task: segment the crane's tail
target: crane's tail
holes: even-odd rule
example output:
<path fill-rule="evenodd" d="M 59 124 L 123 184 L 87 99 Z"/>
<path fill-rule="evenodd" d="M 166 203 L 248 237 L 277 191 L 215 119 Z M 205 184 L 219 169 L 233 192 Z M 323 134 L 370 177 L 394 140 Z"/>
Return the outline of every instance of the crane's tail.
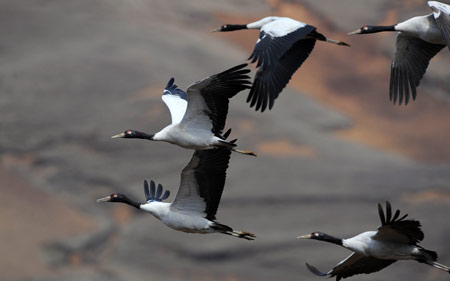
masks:
<path fill-rule="evenodd" d="M 257 153 L 256 155 L 253 151 L 247 150 L 240 150 L 233 148 L 231 150 L 239 153 L 252 156 L 257 157 Z"/>
<path fill-rule="evenodd" d="M 447 272 L 450 273 L 450 267 L 443 265 L 437 262 L 436 261 L 438 257 L 437 253 L 433 251 L 422 248 L 420 248 L 420 252 L 421 254 L 417 261 L 424 263 L 425 263 L 436 268 Z"/>

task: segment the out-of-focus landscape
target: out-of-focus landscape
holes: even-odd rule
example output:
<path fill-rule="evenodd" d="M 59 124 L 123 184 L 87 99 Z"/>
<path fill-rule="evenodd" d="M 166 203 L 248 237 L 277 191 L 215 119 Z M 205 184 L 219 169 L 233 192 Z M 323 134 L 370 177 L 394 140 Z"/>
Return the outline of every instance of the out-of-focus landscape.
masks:
<path fill-rule="evenodd" d="M 321 280 L 306 269 L 306 261 L 326 272 L 350 253 L 345 249 L 324 242 L 297 240 L 296 236 L 319 231 L 345 238 L 379 226 L 377 203 L 389 200 L 394 207 L 421 221 L 426 236 L 421 246 L 438 252 L 440 263 L 450 265 L 450 74 L 450 57 L 447 47 L 432 60 L 418 90 L 418 99 L 407 106 L 393 106 L 388 99 L 390 63 L 394 51 L 395 33 L 360 36 L 345 35 L 365 24 L 392 24 L 414 16 L 432 13 L 425 1 L 293 0 L 168 1 L 164 0 L 20 0 L 0 1 L 0 176 L 0 280 L 96 280 L 260 280 Z M 170 201 L 178 189 L 180 172 L 190 159 L 192 152 L 166 143 L 152 143 L 141 140 L 113 140 L 109 137 L 130 128 L 154 133 L 170 122 L 170 115 L 161 100 L 162 90 L 171 76 L 183 90 L 191 83 L 245 61 L 259 36 L 255 30 L 216 34 L 209 31 L 225 23 L 247 23 L 269 15 L 286 16 L 312 24 L 328 37 L 351 43 L 351 49 L 320 42 L 277 100 L 272 111 L 257 113 L 245 103 L 247 92 L 243 92 L 231 100 L 227 126 L 233 128 L 231 138 L 239 138 L 239 147 L 258 152 L 258 159 L 233 153 L 218 216 L 219 221 L 236 229 L 254 232 L 259 237 L 252 242 L 219 234 L 203 235 L 186 234 L 169 229 L 150 215 L 121 204 L 97 204 L 96 199 L 118 191 L 144 202 L 143 181 L 151 178 L 173 192 Z M 351 280 L 448 280 L 448 274 L 425 265 L 408 261 L 397 263 L 375 274 L 353 276 Z"/>

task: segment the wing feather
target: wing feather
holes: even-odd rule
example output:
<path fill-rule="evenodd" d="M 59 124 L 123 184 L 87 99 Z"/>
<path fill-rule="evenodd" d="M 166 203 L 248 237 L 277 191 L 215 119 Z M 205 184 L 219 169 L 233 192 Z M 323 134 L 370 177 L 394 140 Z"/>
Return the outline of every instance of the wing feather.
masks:
<path fill-rule="evenodd" d="M 186 126 L 201 127 L 212 131 L 216 136 L 220 136 L 224 127 L 228 111 L 228 104 L 230 99 L 242 90 L 250 88 L 251 83 L 247 74 L 251 71 L 245 68 L 248 64 L 241 64 L 225 71 L 208 77 L 189 86 L 187 90 L 188 94 L 188 104 L 186 112 L 181 123 Z"/>
<path fill-rule="evenodd" d="M 371 257 L 364 256 L 356 253 L 353 253 L 336 265 L 333 269 L 326 273 L 321 272 L 311 265 L 307 264 L 308 269 L 315 274 L 321 276 L 328 276 L 332 277 L 336 276 L 336 281 L 339 281 L 340 279 L 349 277 L 354 275 L 361 274 L 366 274 L 375 272 L 380 270 L 397 261 L 395 260 L 383 260 Z"/>
<path fill-rule="evenodd" d="M 228 167 L 231 151 L 227 149 L 218 148 L 218 149 L 198 151 L 198 156 L 201 160 L 195 170 L 195 177 L 199 187 L 200 196 L 206 201 L 206 218 L 210 220 L 215 220 L 215 216 L 220 202 L 224 187 L 226 178 L 226 171 Z"/>
<path fill-rule="evenodd" d="M 431 44 L 420 39 L 409 36 L 401 32 L 397 35 L 396 44 L 396 49 L 391 66 L 391 76 L 389 93 L 390 99 L 395 105 L 398 99 L 400 106 L 405 99 L 405 105 L 408 104 L 410 97 L 410 91 L 413 101 L 416 97 L 416 87 L 418 87 L 423 76 L 428 66 L 429 62 L 441 49 L 445 47 L 444 45 Z"/>
<path fill-rule="evenodd" d="M 206 216 L 206 202 L 200 196 L 198 184 L 195 177 L 195 168 L 198 166 L 200 159 L 198 156 L 198 150 L 196 150 L 193 155 L 190 161 L 184 168 L 181 173 L 180 185 L 177 193 L 171 205 L 171 209 L 175 209 L 179 212 L 188 213 L 198 213 L 202 216 Z"/>
<path fill-rule="evenodd" d="M 400 210 L 396 210 L 395 214 L 393 218 L 391 216 L 392 212 L 390 203 L 386 201 L 386 216 L 385 218 L 382 206 L 378 203 L 378 208 L 381 224 L 374 238 L 375 239 L 385 241 L 390 241 L 411 244 L 415 244 L 424 239 L 424 235 L 421 229 L 421 225 L 419 221 L 413 220 L 405 220 L 407 214 L 399 218 L 400 214 Z"/>
<path fill-rule="evenodd" d="M 198 212 L 202 213 L 208 220 L 215 220 L 215 215 L 218 208 L 225 183 L 226 175 L 226 171 L 228 167 L 231 151 L 227 149 L 222 149 L 221 148 L 206 150 L 196 150 L 193 155 L 191 160 L 187 166 L 182 170 L 180 186 L 177 194 L 171 206 L 181 212 L 185 211 Z"/>
<path fill-rule="evenodd" d="M 316 29 L 310 25 L 306 25 L 282 37 L 274 37 L 262 30 L 258 41 L 249 59 L 253 63 L 257 61 L 257 66 L 258 70 L 254 82 L 253 86 L 246 101 L 250 103 L 250 107 L 256 106 L 254 110 L 263 112 L 267 107 L 272 108 L 274 101 L 287 84 L 295 72 L 308 57 L 315 45 L 315 39 L 305 37 Z"/>
<path fill-rule="evenodd" d="M 434 1 L 429 1 L 428 4 L 433 11 L 434 12 L 434 16 L 436 23 L 441 31 L 447 43 L 447 45 L 450 51 L 450 5 Z"/>

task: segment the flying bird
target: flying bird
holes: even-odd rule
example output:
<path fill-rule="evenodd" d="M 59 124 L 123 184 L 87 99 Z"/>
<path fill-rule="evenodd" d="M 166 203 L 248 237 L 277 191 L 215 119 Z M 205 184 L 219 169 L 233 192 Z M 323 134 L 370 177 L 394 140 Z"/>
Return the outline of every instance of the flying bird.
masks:
<path fill-rule="evenodd" d="M 163 195 L 163 187 L 159 184 L 156 190 L 154 181 L 150 181 L 150 189 L 147 181 L 144 181 L 144 187 L 146 202 L 144 203 L 137 202 L 122 194 L 118 193 L 114 193 L 106 197 L 97 200 L 97 202 L 115 202 L 124 203 L 139 209 L 150 213 L 169 227 L 176 230 L 191 233 L 199 233 L 203 234 L 212 233 L 221 233 L 248 240 L 255 240 L 255 235 L 251 233 L 243 231 L 235 231 L 230 227 L 216 221 L 216 213 L 221 199 L 226 177 L 226 171 L 228 167 L 231 151 L 227 149 L 219 148 L 210 150 L 196 150 L 187 166 L 182 170 L 180 184 L 177 194 L 171 203 L 163 202 L 171 194 L 167 189 Z M 231 143 L 235 143 L 234 139 Z"/>
<path fill-rule="evenodd" d="M 248 64 L 241 64 L 225 71 L 208 77 L 189 86 L 186 93 L 177 87 L 174 83 L 174 78 L 171 78 L 165 88 L 162 99 L 170 111 L 172 123 L 155 134 L 149 134 L 133 130 L 127 130 L 123 133 L 112 136 L 112 138 L 132 138 L 145 139 L 153 141 L 163 141 L 177 145 L 184 148 L 197 150 L 212 149 L 220 147 L 244 154 L 256 156 L 252 151 L 236 149 L 236 144 L 226 141 L 222 133 L 225 123 L 228 111 L 229 99 L 241 91 L 246 89 L 250 89 L 251 83 L 247 74 L 251 71 L 245 68 Z"/>
<path fill-rule="evenodd" d="M 397 210 L 392 218 L 391 204 L 386 201 L 386 216 L 383 210 L 382 206 L 378 203 L 378 210 L 381 224 L 376 231 L 367 231 L 351 238 L 345 239 L 338 238 L 321 232 L 317 232 L 297 237 L 303 239 L 313 239 L 333 243 L 353 251 L 349 256 L 337 264 L 333 269 L 326 273 L 321 272 L 313 266 L 306 263 L 306 265 L 311 272 L 319 276 L 327 276 L 332 277 L 336 276 L 336 281 L 358 274 L 366 274 L 378 271 L 399 260 L 415 260 L 445 271 L 450 273 L 450 268 L 436 262 L 437 258 L 437 253 L 433 251 L 427 250 L 417 244 L 424 239 L 424 235 L 422 231 L 420 222 L 415 220 L 405 220 L 407 215 L 400 216 L 400 211 Z"/>
<path fill-rule="evenodd" d="M 247 24 L 226 24 L 214 30 L 215 31 L 224 32 L 245 29 L 260 29 L 259 38 L 249 59 L 253 63 L 257 62 L 257 72 L 250 92 L 247 99 L 251 107 L 255 106 L 255 110 L 263 112 L 267 108 L 272 109 L 275 100 L 288 83 L 292 76 L 296 71 L 308 57 L 314 47 L 316 40 L 328 42 L 340 45 L 351 46 L 344 42 L 334 40 L 328 38 L 316 31 L 316 27 L 287 17 L 281 17 L 269 16 L 255 22 Z"/>
<path fill-rule="evenodd" d="M 429 1 L 428 5 L 433 10 L 432 14 L 414 17 L 394 25 L 386 26 L 375 26 L 365 25 L 359 29 L 347 34 L 365 34 L 389 31 L 398 32 L 394 57 L 391 64 L 391 72 L 389 90 L 389 98 L 395 105 L 398 99 L 398 105 L 402 105 L 403 99 L 406 106 L 411 96 L 414 101 L 417 95 L 416 89 L 419 85 L 422 78 L 425 73 L 431 59 L 441 50 L 447 45 L 450 50 L 450 5 L 445 4 L 435 1 Z"/>

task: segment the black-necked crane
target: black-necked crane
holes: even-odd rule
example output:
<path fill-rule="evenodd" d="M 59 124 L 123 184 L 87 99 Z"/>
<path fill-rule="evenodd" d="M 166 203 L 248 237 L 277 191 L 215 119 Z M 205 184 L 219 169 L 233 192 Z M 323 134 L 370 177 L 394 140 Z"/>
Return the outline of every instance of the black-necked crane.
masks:
<path fill-rule="evenodd" d="M 176 230 L 191 233 L 199 233 L 203 234 L 214 233 L 221 233 L 244 239 L 251 240 L 255 240 L 255 235 L 251 233 L 243 231 L 235 231 L 230 227 L 216 221 L 216 213 L 221 199 L 226 177 L 226 171 L 228 167 L 231 151 L 223 148 L 218 148 L 209 150 L 196 150 L 187 166 L 182 170 L 180 184 L 177 194 L 171 203 L 165 202 L 161 202 L 169 197 L 170 193 L 167 190 L 163 195 L 163 188 L 160 184 L 155 189 L 155 183 L 151 180 L 150 189 L 146 180 L 144 183 L 144 188 L 146 199 L 145 203 L 137 202 L 122 194 L 118 193 L 114 193 L 111 195 L 97 200 L 97 202 L 117 202 L 127 204 L 150 213 L 169 227 Z"/>
<path fill-rule="evenodd" d="M 184 148 L 197 150 L 212 149 L 220 147 L 229 149 L 244 154 L 256 156 L 252 151 L 246 150 L 237 150 L 235 143 L 227 142 L 222 134 L 228 111 L 229 99 L 241 91 L 250 88 L 251 83 L 247 74 L 251 71 L 245 68 L 248 64 L 241 64 L 225 71 L 208 77 L 189 86 L 186 93 L 177 87 L 174 83 L 174 78 L 170 79 L 163 93 L 162 99 L 170 111 L 172 123 L 155 134 L 149 134 L 133 130 L 129 130 L 117 135 L 111 137 L 114 138 L 132 138 L 145 139 L 155 141 L 163 141 L 180 146 Z"/>
<path fill-rule="evenodd" d="M 224 32 L 245 29 L 260 29 L 260 34 L 253 51 L 249 58 L 252 63 L 257 62 L 257 72 L 250 92 L 247 99 L 251 107 L 255 106 L 255 110 L 263 112 L 267 108 L 272 109 L 275 100 L 288 83 L 292 76 L 296 71 L 308 57 L 314 47 L 316 40 L 349 46 L 347 43 L 330 39 L 316 31 L 316 27 L 287 17 L 268 16 L 258 21 L 247 24 L 227 24 L 222 26 L 214 31 Z"/>
<path fill-rule="evenodd" d="M 429 1 L 428 5 L 433 10 L 432 14 L 414 17 L 394 25 L 386 26 L 375 26 L 365 25 L 359 29 L 347 34 L 367 34 L 388 31 L 399 32 L 396 39 L 396 46 L 394 56 L 391 65 L 391 71 L 389 91 L 390 100 L 396 105 L 397 99 L 400 106 L 404 100 L 406 106 L 411 96 L 414 101 L 417 94 L 416 89 L 419 85 L 422 78 L 425 73 L 431 59 L 441 50 L 447 45 L 450 50 L 450 5 L 434 1 Z"/>
<path fill-rule="evenodd" d="M 336 281 L 358 274 L 366 274 L 378 271 L 399 260 L 415 260 L 421 263 L 427 264 L 450 273 L 450 268 L 436 262 L 437 258 L 437 253 L 433 251 L 427 250 L 417 244 L 424 239 L 424 235 L 422 231 L 420 222 L 415 220 L 405 220 L 407 215 L 400 216 L 400 211 L 397 209 L 393 217 L 390 203 L 386 201 L 386 215 L 384 212 L 382 206 L 378 203 L 378 210 L 381 224 L 376 231 L 368 231 L 347 239 L 342 239 L 320 232 L 314 232 L 307 235 L 299 236 L 300 239 L 313 239 L 333 243 L 353 251 L 353 253 L 336 265 L 333 269 L 326 273 L 321 272 L 314 267 L 306 263 L 309 270 L 313 273 L 319 276 L 336 276 Z"/>

